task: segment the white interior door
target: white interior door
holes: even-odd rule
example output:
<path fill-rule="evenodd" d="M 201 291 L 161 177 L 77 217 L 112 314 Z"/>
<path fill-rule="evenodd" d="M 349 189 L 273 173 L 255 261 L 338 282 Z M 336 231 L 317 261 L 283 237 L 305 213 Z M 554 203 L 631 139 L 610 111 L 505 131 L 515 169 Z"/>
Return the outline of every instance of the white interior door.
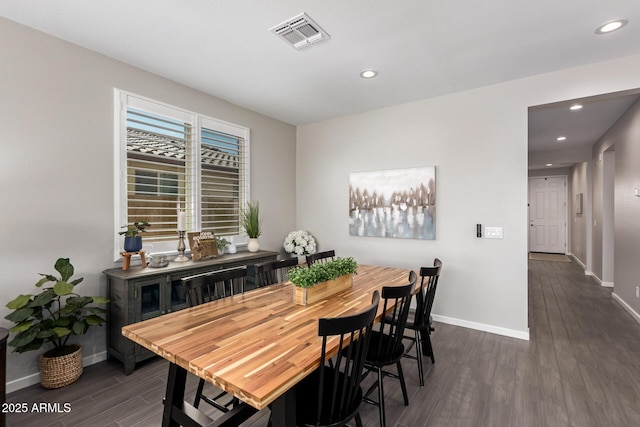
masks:
<path fill-rule="evenodd" d="M 530 252 L 566 253 L 566 247 L 566 176 L 558 177 L 541 177 L 529 179 L 529 219 L 530 223 L 529 248 Z"/>

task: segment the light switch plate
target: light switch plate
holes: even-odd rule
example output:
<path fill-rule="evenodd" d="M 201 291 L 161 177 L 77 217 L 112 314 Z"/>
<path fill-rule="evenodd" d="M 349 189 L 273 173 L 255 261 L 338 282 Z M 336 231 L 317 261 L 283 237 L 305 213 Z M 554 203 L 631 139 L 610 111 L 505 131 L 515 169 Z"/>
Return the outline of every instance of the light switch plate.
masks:
<path fill-rule="evenodd" d="M 485 227 L 485 238 L 490 239 L 503 239 L 503 227 Z"/>

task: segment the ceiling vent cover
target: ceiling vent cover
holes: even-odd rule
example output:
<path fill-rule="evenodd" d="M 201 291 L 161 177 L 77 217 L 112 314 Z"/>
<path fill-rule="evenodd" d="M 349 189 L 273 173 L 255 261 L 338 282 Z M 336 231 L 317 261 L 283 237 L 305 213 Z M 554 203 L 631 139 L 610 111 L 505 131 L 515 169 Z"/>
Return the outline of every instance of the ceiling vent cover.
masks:
<path fill-rule="evenodd" d="M 329 39 L 330 35 L 317 24 L 306 14 L 303 13 L 299 15 L 271 28 L 270 31 L 292 46 L 296 49 L 301 49 L 322 40 Z"/>

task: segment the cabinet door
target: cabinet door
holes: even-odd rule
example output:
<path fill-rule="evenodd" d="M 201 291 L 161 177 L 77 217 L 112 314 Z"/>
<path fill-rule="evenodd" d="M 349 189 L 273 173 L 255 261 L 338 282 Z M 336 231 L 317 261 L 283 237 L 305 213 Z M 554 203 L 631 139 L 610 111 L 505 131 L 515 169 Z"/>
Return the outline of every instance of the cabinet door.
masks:
<path fill-rule="evenodd" d="M 166 281 L 163 277 L 159 279 L 152 279 L 144 281 L 136 281 L 134 286 L 135 298 L 135 322 L 157 317 L 165 313 L 164 303 L 165 285 Z"/>
<path fill-rule="evenodd" d="M 171 280 L 167 289 L 168 293 L 167 298 L 167 312 L 177 311 L 188 307 L 185 294 L 180 278 L 174 278 L 169 279 Z"/>

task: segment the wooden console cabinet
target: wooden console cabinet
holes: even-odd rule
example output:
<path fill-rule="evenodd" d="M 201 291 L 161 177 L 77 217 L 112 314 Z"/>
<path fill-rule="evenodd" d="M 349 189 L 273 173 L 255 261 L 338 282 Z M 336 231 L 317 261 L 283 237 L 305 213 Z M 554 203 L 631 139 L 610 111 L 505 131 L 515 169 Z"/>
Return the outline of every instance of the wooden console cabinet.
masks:
<path fill-rule="evenodd" d="M 116 268 L 106 270 L 108 297 L 111 301 L 108 305 L 108 325 L 107 346 L 108 356 L 120 360 L 124 365 L 124 371 L 127 375 L 133 372 L 136 363 L 154 356 L 154 354 L 122 336 L 121 331 L 124 326 L 188 307 L 187 306 L 180 278 L 200 273 L 245 265 L 249 267 L 262 262 L 276 260 L 278 252 L 260 251 L 255 253 L 241 252 L 234 254 L 225 254 L 216 258 L 202 261 L 172 262 L 165 268 L 156 268 L 135 266 L 126 271 Z"/>

